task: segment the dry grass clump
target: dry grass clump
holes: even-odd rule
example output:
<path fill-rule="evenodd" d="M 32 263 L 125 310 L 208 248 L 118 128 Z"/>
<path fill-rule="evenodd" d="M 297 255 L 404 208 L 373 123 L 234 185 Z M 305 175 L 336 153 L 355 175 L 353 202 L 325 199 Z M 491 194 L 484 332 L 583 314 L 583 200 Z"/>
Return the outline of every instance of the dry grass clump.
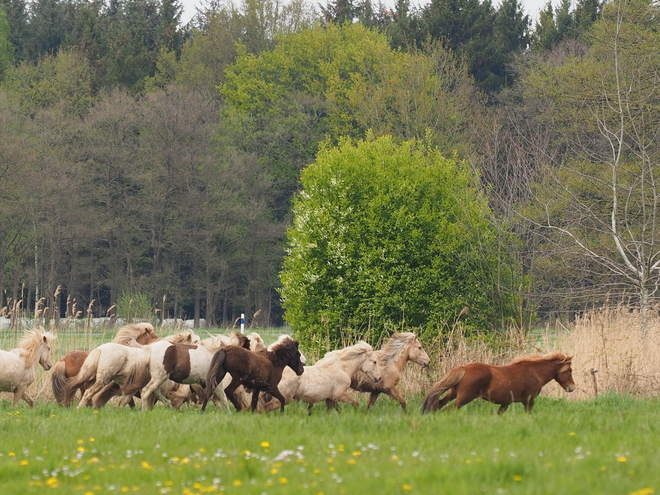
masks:
<path fill-rule="evenodd" d="M 558 334 L 554 343 L 554 348 L 573 356 L 573 375 L 578 387 L 571 398 L 578 399 L 592 398 L 598 393 L 613 392 L 648 397 L 660 396 L 660 318 L 655 314 L 647 314 L 644 319 L 638 311 L 623 307 L 587 312 L 576 320 L 571 328 Z"/>

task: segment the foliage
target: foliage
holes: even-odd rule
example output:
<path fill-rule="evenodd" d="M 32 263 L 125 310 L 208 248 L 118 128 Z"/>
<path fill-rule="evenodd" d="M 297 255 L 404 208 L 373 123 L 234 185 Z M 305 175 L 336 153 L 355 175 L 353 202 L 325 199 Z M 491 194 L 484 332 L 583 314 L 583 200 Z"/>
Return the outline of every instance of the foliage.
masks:
<path fill-rule="evenodd" d="M 14 47 L 11 43 L 10 36 L 10 27 L 8 22 L 6 13 L 5 13 L 0 6 L 0 81 L 2 81 L 4 74 L 14 59 Z"/>
<path fill-rule="evenodd" d="M 475 178 L 464 163 L 442 157 L 440 152 L 417 141 L 408 141 L 398 146 L 391 137 L 355 142 L 344 139 L 336 149 L 326 145 L 319 153 L 316 161 L 300 174 L 303 190 L 294 203 L 294 223 L 288 234 L 290 244 L 281 277 L 285 317 L 296 333 L 315 345 L 328 348 L 369 336 L 369 341 L 377 341 L 392 328 L 418 327 L 437 328 L 440 321 L 454 320 L 466 305 L 469 309 L 468 324 L 474 328 L 495 328 L 512 315 L 517 295 L 510 290 L 516 277 L 509 255 L 499 243 L 490 211 L 475 185 Z"/>

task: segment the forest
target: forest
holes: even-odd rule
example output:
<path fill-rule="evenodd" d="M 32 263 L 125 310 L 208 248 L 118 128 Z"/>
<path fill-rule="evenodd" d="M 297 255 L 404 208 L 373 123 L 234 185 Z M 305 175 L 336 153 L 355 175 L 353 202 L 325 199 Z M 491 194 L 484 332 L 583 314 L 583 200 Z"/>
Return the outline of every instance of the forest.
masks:
<path fill-rule="evenodd" d="M 322 155 L 329 164 L 353 155 L 354 189 L 370 181 L 372 162 L 362 161 L 361 152 L 390 157 L 405 177 L 418 177 L 399 152 L 404 147 L 422 171 L 434 167 L 423 157 L 434 156 L 449 168 L 432 172 L 449 184 L 456 173 L 471 208 L 453 209 L 452 231 L 464 236 L 460 246 L 440 231 L 432 241 L 445 243 L 425 253 L 441 264 L 427 271 L 421 258 L 411 280 L 425 272 L 434 278 L 414 289 L 419 298 L 445 290 L 432 315 L 435 322 L 463 319 L 482 329 L 522 328 L 606 305 L 631 305 L 645 314 L 657 305 L 660 276 L 659 158 L 660 100 L 660 6 L 651 0 L 583 0 L 548 3 L 534 23 L 516 0 L 433 0 L 421 6 L 398 0 L 392 10 L 368 0 L 338 0 L 322 5 L 304 0 L 209 1 L 186 26 L 181 23 L 181 4 L 169 0 L 0 0 L 0 305 L 4 317 L 24 315 L 81 318 L 109 316 L 128 301 L 144 301 L 148 317 L 203 320 L 207 326 L 230 325 L 243 313 L 255 326 L 282 325 L 288 311 L 303 325 L 307 313 L 328 307 L 285 307 L 298 264 L 285 259 L 296 236 L 295 205 L 304 189 L 300 176 Z M 424 313 L 423 305 L 391 300 L 391 308 L 367 310 L 353 325 L 428 325 L 430 320 L 403 319 L 405 304 Z M 448 187 L 414 197 L 425 204 L 461 191 Z M 480 230 L 479 237 L 459 228 L 463 221 Z M 370 221 L 388 223 L 375 208 Z M 391 180 L 379 167 L 373 180 Z M 433 185 L 419 174 L 425 192 Z M 439 284 L 450 269 L 452 283 Z M 414 251 L 401 249 L 407 264 Z M 379 229 L 365 229 L 364 240 Z"/>

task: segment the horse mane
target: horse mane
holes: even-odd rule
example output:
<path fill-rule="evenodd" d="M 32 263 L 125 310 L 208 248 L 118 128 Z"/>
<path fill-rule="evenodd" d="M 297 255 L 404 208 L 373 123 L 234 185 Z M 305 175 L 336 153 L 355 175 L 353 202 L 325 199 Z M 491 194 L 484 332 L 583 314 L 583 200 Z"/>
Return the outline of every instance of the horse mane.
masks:
<path fill-rule="evenodd" d="M 536 362 L 543 361 L 554 362 L 557 364 L 569 364 L 572 358 L 573 357 L 557 351 L 543 355 L 537 355 L 520 357 L 513 360 L 510 364 L 517 364 L 523 362 Z"/>
<path fill-rule="evenodd" d="M 286 362 L 294 353 L 299 352 L 298 350 L 299 342 L 288 335 L 281 335 L 277 340 L 267 348 L 266 354 L 271 363 L 275 365 L 278 363 Z"/>
<path fill-rule="evenodd" d="M 340 360 L 347 360 L 359 358 L 367 352 L 373 351 L 371 345 L 363 341 L 361 341 L 356 344 L 340 349 L 327 352 L 324 357 L 315 363 L 314 367 L 321 367 L 333 365 L 335 363 Z"/>
<path fill-rule="evenodd" d="M 163 339 L 171 343 L 187 343 L 195 345 L 200 343 L 201 340 L 198 335 L 195 334 L 193 330 L 188 329 L 178 333 L 164 337 Z"/>
<path fill-rule="evenodd" d="M 141 346 L 136 339 L 145 333 L 154 333 L 154 328 L 150 323 L 142 322 L 144 323 L 128 324 L 118 330 L 112 342 L 133 347 L 141 347 Z"/>
<path fill-rule="evenodd" d="M 248 336 L 250 343 L 250 350 L 254 352 L 263 351 L 268 350 L 268 349 L 260 335 L 255 332 L 251 332 Z"/>
<path fill-rule="evenodd" d="M 382 348 L 379 353 L 384 363 L 386 363 L 397 359 L 406 346 L 413 342 L 418 337 L 412 332 L 403 332 L 394 334 Z"/>
<path fill-rule="evenodd" d="M 26 331 L 18 343 L 18 347 L 26 357 L 26 367 L 32 364 L 33 360 L 37 355 L 37 351 L 42 344 L 44 338 L 49 345 L 56 337 L 56 335 L 50 332 L 43 331 L 43 329 L 36 328 L 31 330 Z"/>

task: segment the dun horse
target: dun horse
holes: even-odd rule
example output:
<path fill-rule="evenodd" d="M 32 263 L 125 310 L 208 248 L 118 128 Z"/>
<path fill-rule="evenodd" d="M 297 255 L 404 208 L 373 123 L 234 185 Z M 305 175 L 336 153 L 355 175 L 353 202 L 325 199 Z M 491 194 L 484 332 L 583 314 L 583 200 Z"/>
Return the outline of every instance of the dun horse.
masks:
<path fill-rule="evenodd" d="M 427 368 L 430 364 L 430 359 L 415 334 L 411 332 L 402 332 L 392 336 L 382 349 L 375 352 L 380 370 L 381 378 L 380 382 L 375 382 L 359 370 L 352 378 L 351 387 L 356 391 L 370 393 L 367 409 L 372 409 L 380 393 L 386 394 L 398 401 L 405 413 L 406 409 L 406 401 L 396 388 L 400 380 L 402 369 L 408 360 Z"/>
<path fill-rule="evenodd" d="M 67 381 L 77 375 L 90 351 L 74 350 L 68 353 L 60 360 L 56 362 L 51 371 L 51 381 L 53 393 L 57 404 L 63 406 L 69 407 L 76 390 L 71 390 L 68 396 L 65 394 Z M 158 337 L 154 332 L 153 326 L 148 323 L 139 323 L 137 324 L 130 324 L 120 328 L 112 342 L 135 347 L 152 343 L 157 341 Z M 79 388 L 81 395 L 85 392 L 83 383 Z"/>
<path fill-rule="evenodd" d="M 371 346 L 364 341 L 345 348 L 329 352 L 313 366 L 305 366 L 303 374 L 298 376 L 288 368 L 284 369 L 282 378 L 278 387 L 284 397 L 287 404 L 294 400 L 307 403 L 310 413 L 314 403 L 325 402 L 328 409 L 336 408 L 336 401 L 346 402 L 355 406 L 359 403 L 349 392 L 352 377 L 357 372 L 361 372 L 371 382 L 376 383 L 380 381 L 381 375 L 375 354 Z M 279 408 L 279 402 L 265 393 L 260 399 L 258 407 L 260 411 L 269 411 Z"/>
<path fill-rule="evenodd" d="M 575 390 L 575 383 L 572 376 L 571 357 L 558 352 L 543 356 L 520 358 L 505 366 L 493 366 L 478 362 L 454 368 L 433 385 L 426 395 L 422 410 L 426 413 L 440 409 L 454 399 L 453 407 L 457 409 L 477 398 L 480 398 L 499 405 L 498 414 L 502 413 L 515 401 L 523 404 L 527 412 L 531 411 L 535 400 L 543 387 L 552 380 L 557 381 L 567 393 Z M 445 396 L 439 400 L 440 396 L 446 392 Z"/>
<path fill-rule="evenodd" d="M 50 359 L 52 341 L 56 338 L 54 334 L 37 329 L 26 332 L 19 342 L 18 347 L 8 351 L 0 350 L 0 391 L 13 392 L 13 407 L 17 407 L 22 397 L 31 409 L 34 405 L 33 399 L 27 394 L 27 389 L 36 379 L 36 368 L 39 363 L 47 372 L 52 366 Z"/>
<path fill-rule="evenodd" d="M 256 411 L 260 392 L 265 391 L 280 400 L 280 410 L 284 412 L 285 400 L 278 388 L 284 368 L 288 365 L 298 376 L 304 372 L 304 359 L 299 350 L 299 342 L 287 335 L 283 335 L 265 351 L 253 352 L 237 346 L 228 346 L 217 351 L 213 357 L 206 381 L 206 395 L 202 404 L 202 411 L 204 411 L 209 400 L 213 395 L 217 386 L 222 382 L 226 374 L 231 375 L 232 379 L 230 384 L 225 389 L 225 394 L 239 412 L 243 406 L 234 393 L 241 385 L 252 390 L 251 411 Z"/>

